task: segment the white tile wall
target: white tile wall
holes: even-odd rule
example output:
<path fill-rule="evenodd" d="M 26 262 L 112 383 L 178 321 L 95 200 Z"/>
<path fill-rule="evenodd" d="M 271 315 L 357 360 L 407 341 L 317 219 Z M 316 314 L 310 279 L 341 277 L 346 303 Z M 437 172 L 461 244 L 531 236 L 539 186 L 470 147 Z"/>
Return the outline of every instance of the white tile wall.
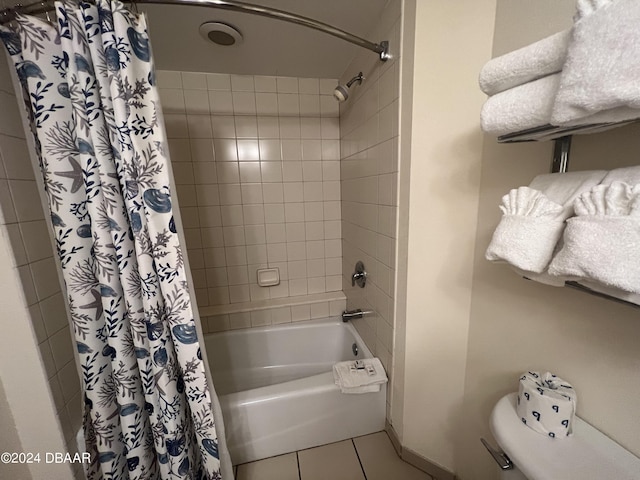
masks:
<path fill-rule="evenodd" d="M 386 7 L 374 32 L 370 32 L 369 37 L 389 39 L 391 47 L 392 59 L 382 63 L 363 50 L 345 71 L 341 80 L 343 84 L 360 71 L 364 73 L 365 80 L 362 85 L 351 89 L 350 98 L 340 106 L 341 155 L 340 171 L 342 208 L 343 287 L 349 309 L 358 308 L 374 312 L 363 319 L 355 320 L 354 324 L 370 349 L 383 363 L 392 383 L 393 337 L 395 320 L 394 311 L 396 224 L 397 213 L 399 86 L 400 1 L 392 0 Z M 351 275 L 358 260 L 363 260 L 368 274 L 365 289 L 351 286 Z"/>
<path fill-rule="evenodd" d="M 336 80 L 158 71 L 158 78 L 174 172 L 199 307 L 303 295 L 341 290 L 341 255 L 340 240 L 342 235 L 340 201 L 340 133 L 337 103 L 331 97 L 333 87 L 321 90 L 320 85 L 336 85 Z M 256 269 L 265 267 L 279 268 L 281 285 L 266 288 L 257 286 Z M 264 324 L 267 320 L 259 315 L 255 318 L 227 319 L 208 322 L 217 330 L 238 324 L 243 326 Z"/>
<path fill-rule="evenodd" d="M 333 300 L 314 300 L 302 305 L 288 305 L 249 311 L 207 316 L 202 318 L 203 329 L 209 333 L 246 328 L 281 324 L 338 316 L 346 309 L 346 300 L 342 298 Z"/>

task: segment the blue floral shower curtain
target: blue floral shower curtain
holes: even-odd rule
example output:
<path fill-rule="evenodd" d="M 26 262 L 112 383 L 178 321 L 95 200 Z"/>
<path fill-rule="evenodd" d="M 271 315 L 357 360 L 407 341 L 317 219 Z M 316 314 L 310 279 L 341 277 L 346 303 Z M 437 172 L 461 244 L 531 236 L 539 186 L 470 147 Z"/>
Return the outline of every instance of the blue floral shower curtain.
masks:
<path fill-rule="evenodd" d="M 84 426 L 87 449 L 93 456 L 86 475 L 90 479 L 217 479 L 221 477 L 217 435 L 212 409 L 212 392 L 206 378 L 190 301 L 183 260 L 173 216 L 166 145 L 145 18 L 128 11 L 121 3 L 98 0 L 97 5 L 67 1 L 55 3 L 56 26 L 35 17 L 17 16 L 14 30 L 2 27 L 0 33 L 14 63 L 23 88 L 49 205 L 57 249 L 65 280 L 80 365 L 85 402 Z"/>

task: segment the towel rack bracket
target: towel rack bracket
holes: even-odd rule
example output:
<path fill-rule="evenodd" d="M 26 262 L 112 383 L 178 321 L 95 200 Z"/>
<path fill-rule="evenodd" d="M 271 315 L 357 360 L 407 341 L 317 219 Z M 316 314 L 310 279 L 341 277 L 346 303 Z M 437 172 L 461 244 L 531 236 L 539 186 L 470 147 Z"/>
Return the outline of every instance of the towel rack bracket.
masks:
<path fill-rule="evenodd" d="M 567 172 L 568 168 L 572 137 L 571 135 L 567 135 L 554 140 L 554 146 L 553 157 L 551 167 L 551 173 L 563 173 Z"/>

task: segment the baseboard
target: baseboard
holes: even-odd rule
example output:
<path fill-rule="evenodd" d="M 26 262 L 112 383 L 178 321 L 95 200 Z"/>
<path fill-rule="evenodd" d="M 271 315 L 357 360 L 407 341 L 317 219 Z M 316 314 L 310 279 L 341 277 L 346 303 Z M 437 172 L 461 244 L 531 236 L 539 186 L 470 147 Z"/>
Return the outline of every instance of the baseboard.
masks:
<path fill-rule="evenodd" d="M 385 430 L 390 438 L 395 450 L 399 457 L 402 457 L 402 446 L 399 440 L 397 433 L 394 429 L 392 425 L 386 419 L 385 424 Z"/>
<path fill-rule="evenodd" d="M 385 427 L 385 429 L 398 455 L 406 462 L 426 473 L 432 476 L 434 480 L 455 480 L 455 474 L 435 463 L 425 458 L 408 448 L 402 446 L 397 434 L 392 425 L 387 420 Z"/>

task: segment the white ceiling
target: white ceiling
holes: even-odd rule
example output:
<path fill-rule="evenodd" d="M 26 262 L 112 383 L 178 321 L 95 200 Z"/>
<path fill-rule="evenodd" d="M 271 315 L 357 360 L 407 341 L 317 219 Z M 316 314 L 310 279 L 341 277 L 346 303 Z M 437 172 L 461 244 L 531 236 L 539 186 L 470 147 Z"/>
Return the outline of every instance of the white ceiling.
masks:
<path fill-rule="evenodd" d="M 359 47 L 319 31 L 277 20 L 254 15 L 211 8 L 179 5 L 140 5 L 138 9 L 148 13 L 150 34 L 157 69 L 222 73 L 332 78 L 339 78 L 361 47 Z M 249 3 L 259 4 L 301 15 L 329 24 L 375 43 L 385 40 L 381 38 L 367 38 L 367 34 L 374 28 L 388 0 L 249 0 Z M 233 25 L 243 33 L 244 41 L 240 46 L 221 47 L 203 39 L 198 32 L 199 26 L 206 21 L 220 21 Z"/>

